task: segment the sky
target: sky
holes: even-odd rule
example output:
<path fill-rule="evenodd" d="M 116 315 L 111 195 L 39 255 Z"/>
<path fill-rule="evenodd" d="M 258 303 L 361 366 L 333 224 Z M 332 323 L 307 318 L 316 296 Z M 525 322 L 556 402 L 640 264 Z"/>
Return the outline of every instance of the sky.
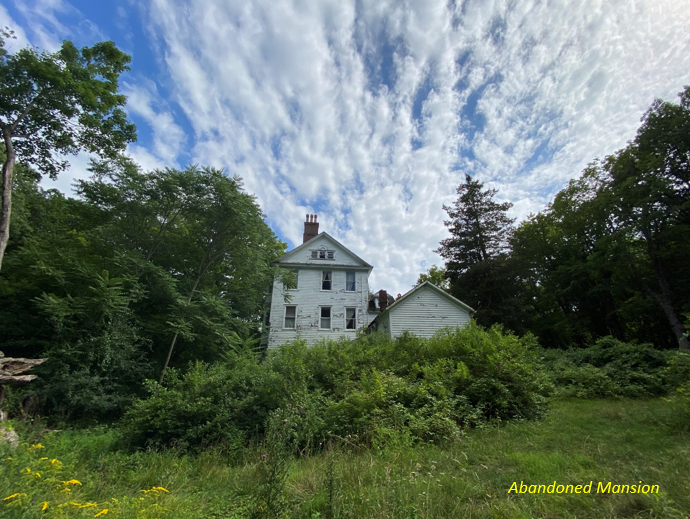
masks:
<path fill-rule="evenodd" d="M 468 174 L 498 191 L 496 199 L 514 204 L 509 214 L 519 221 L 540 210 L 593 160 L 613 153 L 634 138 L 642 116 L 656 97 L 676 102 L 682 87 L 690 83 L 690 0 L 515 1 L 485 0 L 194 0 L 0 0 L 0 25 L 12 28 L 18 37 L 9 44 L 10 51 L 29 45 L 54 52 L 65 38 L 82 47 L 110 39 L 132 56 L 131 71 L 121 76 L 121 89 L 128 97 L 127 114 L 137 126 L 138 140 L 126 150 L 145 170 L 198 164 L 216 167 L 243 178 L 246 191 L 255 194 L 271 229 L 292 248 L 301 244 L 305 214 L 318 214 L 319 226 L 373 266 L 369 288 L 404 294 L 431 265 L 444 263 L 434 251 L 448 234 L 443 207 L 456 200 L 456 189 Z M 73 179 L 88 177 L 88 155 L 71 156 L 71 168 L 54 181 L 45 178 L 42 185 L 70 193 Z"/>

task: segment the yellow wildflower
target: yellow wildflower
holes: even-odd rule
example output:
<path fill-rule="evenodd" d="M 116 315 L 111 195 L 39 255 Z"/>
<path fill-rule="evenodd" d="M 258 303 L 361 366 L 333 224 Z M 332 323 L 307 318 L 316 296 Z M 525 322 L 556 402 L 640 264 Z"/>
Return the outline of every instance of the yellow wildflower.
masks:
<path fill-rule="evenodd" d="M 52 459 L 51 462 L 51 464 L 56 464 L 54 463 L 58 462 L 58 459 Z"/>
<path fill-rule="evenodd" d="M 108 509 L 103 509 L 98 513 L 94 515 L 94 517 L 98 517 L 102 515 L 106 515 L 108 513 Z"/>
<path fill-rule="evenodd" d="M 44 448 L 41 443 L 39 443 L 35 445 L 31 445 L 30 449 L 40 449 Z"/>
<path fill-rule="evenodd" d="M 62 492 L 71 492 L 71 489 L 69 488 L 65 488 L 60 491 Z"/>
<path fill-rule="evenodd" d="M 163 491 L 167 493 L 169 493 L 169 491 L 162 487 L 154 487 L 152 488 L 160 491 Z"/>
<path fill-rule="evenodd" d="M 25 470 L 27 474 L 31 474 L 31 469 L 28 467 L 23 470 Z"/>
<path fill-rule="evenodd" d="M 46 460 L 48 459 L 47 457 L 43 457 L 38 460 L 40 461 Z"/>
<path fill-rule="evenodd" d="M 48 506 L 48 502 L 46 501 L 47 502 L 43 502 L 41 511 L 45 511 L 46 510 Z"/>
<path fill-rule="evenodd" d="M 19 493 L 15 493 L 3 499 L 3 501 L 7 501 L 16 497 L 20 495 Z"/>
<path fill-rule="evenodd" d="M 33 474 L 37 477 L 41 478 L 41 474 L 37 472 L 36 472 Z"/>
<path fill-rule="evenodd" d="M 13 460 L 13 458 L 12 457 L 8 457 L 7 460 Z"/>
<path fill-rule="evenodd" d="M 80 505 L 79 508 L 94 507 L 95 507 L 98 505 L 95 503 L 88 502 L 83 505 Z"/>
<path fill-rule="evenodd" d="M 82 486 L 82 485 L 79 481 L 75 479 L 72 479 L 68 481 L 63 481 L 63 485 L 68 486 L 66 485 L 74 484 Z"/>

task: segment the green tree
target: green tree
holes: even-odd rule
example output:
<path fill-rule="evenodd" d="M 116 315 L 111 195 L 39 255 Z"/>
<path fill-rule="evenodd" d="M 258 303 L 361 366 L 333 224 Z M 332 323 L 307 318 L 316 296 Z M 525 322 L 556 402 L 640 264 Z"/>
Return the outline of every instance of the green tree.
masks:
<path fill-rule="evenodd" d="M 126 101 L 125 96 L 118 93 L 118 80 L 121 73 L 129 69 L 130 56 L 118 50 L 114 43 L 107 40 L 78 50 L 71 41 L 64 41 L 60 50 L 56 53 L 40 52 L 32 48 L 24 48 L 10 55 L 4 47 L 5 39 L 14 35 L 5 30 L 0 35 L 0 129 L 6 154 L 2 170 L 2 181 L 0 221 L 0 269 L 9 238 L 14 166 L 17 161 L 32 165 L 52 178 L 67 167 L 67 161 L 58 159 L 57 154 L 74 153 L 83 150 L 105 157 L 113 157 L 130 142 L 136 140 L 135 126 L 128 121 L 122 107 Z"/>
<path fill-rule="evenodd" d="M 608 175 L 608 182 L 600 194 L 613 208 L 613 223 L 618 234 L 624 237 L 629 245 L 627 259 L 637 281 L 660 306 L 682 349 L 690 349 L 690 342 L 685 335 L 685 329 L 679 315 L 690 308 L 690 298 L 686 295 L 690 289 L 690 268 L 688 260 L 690 256 L 690 85 L 679 94 L 680 104 L 674 104 L 657 99 L 645 116 L 634 142 L 606 160 L 602 167 Z M 643 263 L 647 263 L 650 276 L 645 273 L 646 267 Z"/>
<path fill-rule="evenodd" d="M 137 306 L 136 314 L 146 321 L 145 327 L 153 334 L 156 354 L 166 351 L 160 360 L 164 367 L 186 352 L 186 360 L 214 360 L 230 349 L 236 348 L 238 335 L 245 343 L 258 331 L 265 287 L 271 282 L 277 270 L 270 263 L 284 252 L 285 244 L 279 241 L 263 220 L 263 215 L 253 196 L 243 192 L 240 177 L 229 177 L 219 170 L 192 166 L 180 171 L 171 169 L 143 173 L 130 161 L 120 158 L 94 165 L 94 178 L 78 183 L 78 193 L 91 204 L 100 209 L 102 239 L 111 244 L 119 262 L 145 281 L 149 293 Z"/>
<path fill-rule="evenodd" d="M 450 285 L 446 274 L 446 269 L 435 265 L 433 265 L 428 269 L 427 273 L 422 273 L 420 274 L 416 284 L 418 285 L 427 281 L 445 290 L 448 290 Z"/>
<path fill-rule="evenodd" d="M 477 311 L 475 318 L 482 325 L 489 326 L 495 323 L 506 323 L 516 332 L 524 331 L 522 309 L 515 300 L 518 287 L 513 270 L 514 266 L 507 255 L 514 219 L 507 217 L 507 212 L 512 206 L 510 202 L 498 203 L 493 200 L 498 191 L 494 189 L 482 189 L 484 184 L 466 175 L 465 182 L 457 188 L 458 198 L 452 206 L 442 206 L 451 219 L 444 222 L 452 236 L 441 241 L 441 246 L 437 251 L 446 261 L 446 276 L 449 280 L 449 290 L 452 295 L 474 307 Z"/>
<path fill-rule="evenodd" d="M 441 246 L 437 251 L 446 261 L 446 269 L 451 276 L 463 273 L 473 265 L 496 257 L 508 250 L 508 239 L 514 219 L 507 217 L 507 212 L 513 205 L 508 202 L 500 204 L 492 200 L 498 191 L 494 189 L 483 190 L 483 183 L 473 179 L 467 174 L 464 183 L 457 187 L 458 198 L 452 206 L 442 206 L 451 219 L 443 222 L 449 229 L 451 237 L 441 241 Z"/>

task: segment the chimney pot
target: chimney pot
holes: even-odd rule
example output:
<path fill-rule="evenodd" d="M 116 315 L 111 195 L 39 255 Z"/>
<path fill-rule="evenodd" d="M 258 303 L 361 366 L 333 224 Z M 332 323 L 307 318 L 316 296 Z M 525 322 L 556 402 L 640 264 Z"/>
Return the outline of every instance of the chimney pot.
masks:
<path fill-rule="evenodd" d="M 305 243 L 319 234 L 319 225 L 317 221 L 316 222 L 317 216 L 313 215 L 306 214 L 307 217 L 304 226 L 303 243 Z"/>

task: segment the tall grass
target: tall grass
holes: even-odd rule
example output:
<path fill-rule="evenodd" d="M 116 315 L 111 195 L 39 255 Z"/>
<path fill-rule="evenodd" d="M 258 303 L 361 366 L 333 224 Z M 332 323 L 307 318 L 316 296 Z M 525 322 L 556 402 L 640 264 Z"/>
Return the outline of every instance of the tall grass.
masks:
<path fill-rule="evenodd" d="M 115 431 L 105 428 L 44 434 L 29 438 L 43 446 L 34 449 L 29 442 L 15 450 L 3 445 L 0 466 L 0 499 L 21 492 L 21 500 L 0 503 L 0 516 L 9 518 L 70 517 L 92 517 L 101 509 L 76 507 L 69 502 L 115 504 L 106 517 L 195 519 L 265 517 L 408 518 L 487 517 L 516 518 L 549 517 L 555 518 L 686 517 L 690 506 L 690 455 L 688 434 L 674 426 L 679 404 L 668 399 L 622 400 L 567 400 L 554 402 L 550 414 L 542 421 L 507 423 L 466 431 L 459 439 L 445 444 L 373 449 L 341 442 L 318 454 L 303 456 L 286 464 L 279 506 L 262 515 L 255 504 L 271 481 L 262 457 L 268 447 L 259 444 L 245 452 L 242 459 L 229 458 L 213 448 L 192 456 L 173 451 L 127 453 L 117 450 Z M 640 481 L 660 486 L 660 494 L 507 494 L 513 481 L 548 485 L 555 480 L 560 483 L 609 482 L 628 484 Z M 53 487 L 28 477 L 25 468 L 35 472 L 41 457 L 60 460 L 63 469 Z M 69 497 L 54 496 L 55 486 L 74 478 L 82 485 L 73 484 Z M 170 492 L 142 493 L 158 486 Z M 16 425 L 22 439 L 27 439 L 29 432 Z M 56 506 L 40 511 L 46 500 Z"/>

